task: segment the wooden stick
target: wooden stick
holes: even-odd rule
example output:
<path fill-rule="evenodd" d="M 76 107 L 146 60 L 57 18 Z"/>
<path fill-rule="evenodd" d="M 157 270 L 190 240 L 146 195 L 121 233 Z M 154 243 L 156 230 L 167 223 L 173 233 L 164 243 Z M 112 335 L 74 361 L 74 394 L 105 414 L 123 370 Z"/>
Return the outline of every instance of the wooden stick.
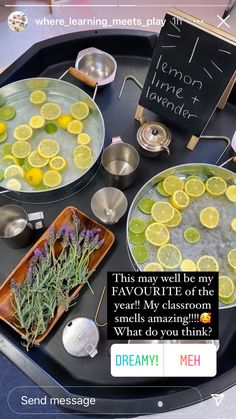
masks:
<path fill-rule="evenodd" d="M 192 135 L 187 145 L 187 148 L 192 151 L 194 150 L 199 140 L 199 137 L 198 137 L 194 135 Z"/>

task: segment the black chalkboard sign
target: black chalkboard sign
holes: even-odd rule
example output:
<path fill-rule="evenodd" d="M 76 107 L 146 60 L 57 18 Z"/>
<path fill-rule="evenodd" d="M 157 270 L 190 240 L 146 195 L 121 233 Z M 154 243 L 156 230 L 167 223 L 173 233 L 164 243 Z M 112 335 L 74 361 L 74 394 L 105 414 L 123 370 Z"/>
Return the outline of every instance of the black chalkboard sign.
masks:
<path fill-rule="evenodd" d="M 139 103 L 143 107 L 148 109 L 161 116 L 168 122 L 196 136 L 200 136 L 203 131 L 234 74 L 236 65 L 236 47 L 235 38 L 229 34 L 230 40 L 222 36 L 222 30 L 211 32 L 210 25 L 204 26 L 186 18 L 176 17 L 176 14 L 170 11 L 165 16 L 166 21 L 158 39 Z"/>

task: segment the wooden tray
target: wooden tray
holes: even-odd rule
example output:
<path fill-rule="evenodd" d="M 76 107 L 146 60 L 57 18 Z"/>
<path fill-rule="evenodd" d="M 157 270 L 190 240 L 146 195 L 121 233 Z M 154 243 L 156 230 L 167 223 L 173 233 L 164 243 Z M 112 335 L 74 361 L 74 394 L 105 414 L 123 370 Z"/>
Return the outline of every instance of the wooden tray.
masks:
<path fill-rule="evenodd" d="M 0 319 L 7 323 L 11 327 L 19 334 L 23 336 L 24 332 L 16 324 L 16 319 L 13 314 L 14 312 L 11 302 L 13 297 L 13 293 L 10 287 L 10 281 L 14 278 L 18 284 L 22 284 L 24 280 L 29 267 L 29 262 L 33 255 L 34 250 L 37 248 L 42 249 L 46 240 L 49 236 L 50 226 L 24 257 L 17 266 L 6 279 L 0 288 Z M 59 215 L 51 225 L 57 230 L 64 224 L 65 224 L 72 228 L 73 223 L 72 218 L 72 211 L 73 209 L 80 220 L 82 228 L 100 228 L 101 230 L 99 234 L 101 239 L 105 239 L 102 246 L 91 254 L 89 264 L 89 270 L 94 270 L 102 261 L 110 249 L 115 239 L 114 234 L 103 226 L 91 219 L 86 215 L 84 213 L 73 207 L 66 207 Z M 54 318 L 51 322 L 46 332 L 38 337 L 35 342 L 39 343 L 43 341 L 60 318 L 66 309 L 61 306 L 57 306 L 56 313 Z M 80 290 L 87 283 L 77 286 L 72 292 L 71 297 L 74 298 L 78 295 Z M 57 254 L 59 249 L 55 249 Z"/>

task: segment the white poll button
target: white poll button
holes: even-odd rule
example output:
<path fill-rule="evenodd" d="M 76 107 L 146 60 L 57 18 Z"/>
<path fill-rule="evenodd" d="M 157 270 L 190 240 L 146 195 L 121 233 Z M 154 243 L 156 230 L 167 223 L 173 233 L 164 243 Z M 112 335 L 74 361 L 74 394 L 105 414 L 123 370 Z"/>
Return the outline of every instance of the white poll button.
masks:
<path fill-rule="evenodd" d="M 216 346 L 213 344 L 199 344 L 164 344 L 164 376 L 169 377 L 194 377 L 198 376 L 203 377 L 212 377 L 216 375 L 217 356 L 216 355 Z"/>

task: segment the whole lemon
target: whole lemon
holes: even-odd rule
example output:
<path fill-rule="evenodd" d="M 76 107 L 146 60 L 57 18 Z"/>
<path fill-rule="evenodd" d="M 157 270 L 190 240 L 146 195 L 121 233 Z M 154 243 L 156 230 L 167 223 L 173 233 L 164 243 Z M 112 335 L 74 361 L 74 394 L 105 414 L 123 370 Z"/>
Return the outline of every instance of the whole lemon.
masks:
<path fill-rule="evenodd" d="M 30 185 L 35 186 L 39 185 L 42 182 L 43 178 L 43 171 L 39 168 L 30 168 L 25 174 L 25 178 Z"/>

